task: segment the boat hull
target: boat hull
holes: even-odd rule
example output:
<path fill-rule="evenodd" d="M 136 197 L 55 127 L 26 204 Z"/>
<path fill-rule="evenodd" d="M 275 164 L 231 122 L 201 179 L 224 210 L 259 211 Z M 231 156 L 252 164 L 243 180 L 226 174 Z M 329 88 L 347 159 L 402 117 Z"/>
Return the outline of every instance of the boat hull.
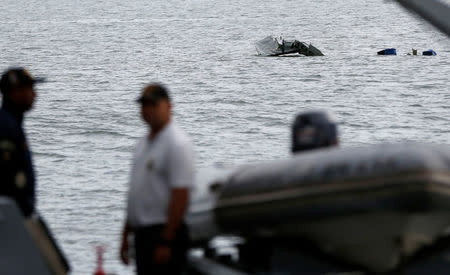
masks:
<path fill-rule="evenodd" d="M 447 234 L 446 230 L 450 225 L 450 150 L 448 146 L 408 144 L 404 145 L 381 145 L 362 148 L 325 150 L 297 156 L 291 159 L 244 166 L 224 174 L 220 178 L 211 181 L 217 186 L 214 191 L 208 190 L 208 183 L 204 184 L 202 196 L 196 198 L 189 214 L 189 220 L 194 240 L 204 240 L 220 234 L 235 234 L 248 238 L 305 238 L 314 242 L 322 251 L 350 264 L 355 264 L 375 272 L 384 272 L 392 269 L 424 247 Z"/>

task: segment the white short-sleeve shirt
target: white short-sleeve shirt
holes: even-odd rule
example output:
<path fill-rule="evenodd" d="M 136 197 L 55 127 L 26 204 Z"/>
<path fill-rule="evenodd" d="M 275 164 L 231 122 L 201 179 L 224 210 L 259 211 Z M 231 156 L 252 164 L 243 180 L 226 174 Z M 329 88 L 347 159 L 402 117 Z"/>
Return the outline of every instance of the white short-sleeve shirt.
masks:
<path fill-rule="evenodd" d="M 141 138 L 136 147 L 134 155 L 129 185 L 127 209 L 127 220 L 130 226 L 135 227 L 146 226 L 166 223 L 171 192 L 173 188 L 191 188 L 193 184 L 194 170 L 194 156 L 192 144 L 187 135 L 172 122 L 168 123 L 157 136 L 150 140 L 148 136 Z"/>

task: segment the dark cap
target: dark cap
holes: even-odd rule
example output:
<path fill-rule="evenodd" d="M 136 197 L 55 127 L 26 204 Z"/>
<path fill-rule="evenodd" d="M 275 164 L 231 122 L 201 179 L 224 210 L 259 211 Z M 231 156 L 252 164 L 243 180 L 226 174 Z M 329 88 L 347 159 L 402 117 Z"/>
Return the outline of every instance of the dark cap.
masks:
<path fill-rule="evenodd" d="M 8 93 L 12 89 L 28 85 L 34 85 L 34 84 L 43 82 L 46 80 L 43 78 L 34 78 L 28 71 L 23 68 L 10 68 L 4 72 L 1 78 L 0 83 L 0 89 L 3 94 Z"/>
<path fill-rule="evenodd" d="M 136 101 L 143 104 L 146 103 L 157 103 L 159 100 L 164 99 L 170 102 L 170 97 L 168 91 L 164 85 L 157 83 L 151 83 L 142 90 L 142 94 L 141 95 Z"/>

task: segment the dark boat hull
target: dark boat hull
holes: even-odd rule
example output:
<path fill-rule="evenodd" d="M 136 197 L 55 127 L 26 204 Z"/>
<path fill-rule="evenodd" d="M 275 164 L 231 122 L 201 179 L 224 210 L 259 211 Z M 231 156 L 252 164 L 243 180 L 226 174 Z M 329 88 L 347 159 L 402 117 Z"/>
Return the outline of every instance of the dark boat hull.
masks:
<path fill-rule="evenodd" d="M 300 155 L 291 159 L 246 166 L 226 173 L 210 181 L 222 186 L 215 191 L 208 190 L 210 185 L 204 182 L 201 194 L 195 199 L 189 215 L 194 240 L 206 239 L 219 234 L 236 234 L 249 238 L 305 238 L 312 241 L 325 252 L 349 263 L 359 265 L 377 273 L 393 269 L 402 261 L 446 234 L 450 224 L 450 150 L 448 146 L 407 144 L 403 145 L 380 145 L 363 148 L 326 150 Z"/>

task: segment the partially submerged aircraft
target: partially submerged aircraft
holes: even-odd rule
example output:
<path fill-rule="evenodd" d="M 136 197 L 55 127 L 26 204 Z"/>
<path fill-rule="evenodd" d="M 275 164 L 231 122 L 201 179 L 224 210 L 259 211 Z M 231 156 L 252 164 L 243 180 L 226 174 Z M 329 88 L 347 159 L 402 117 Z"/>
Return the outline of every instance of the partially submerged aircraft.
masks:
<path fill-rule="evenodd" d="M 296 53 L 307 56 L 323 56 L 322 52 L 311 44 L 307 45 L 306 43 L 296 40 L 291 40 L 291 41 L 283 39 L 282 37 L 278 38 L 272 36 L 268 36 L 254 44 L 259 55 L 270 56 L 276 56 L 288 54 L 294 54 Z"/>

